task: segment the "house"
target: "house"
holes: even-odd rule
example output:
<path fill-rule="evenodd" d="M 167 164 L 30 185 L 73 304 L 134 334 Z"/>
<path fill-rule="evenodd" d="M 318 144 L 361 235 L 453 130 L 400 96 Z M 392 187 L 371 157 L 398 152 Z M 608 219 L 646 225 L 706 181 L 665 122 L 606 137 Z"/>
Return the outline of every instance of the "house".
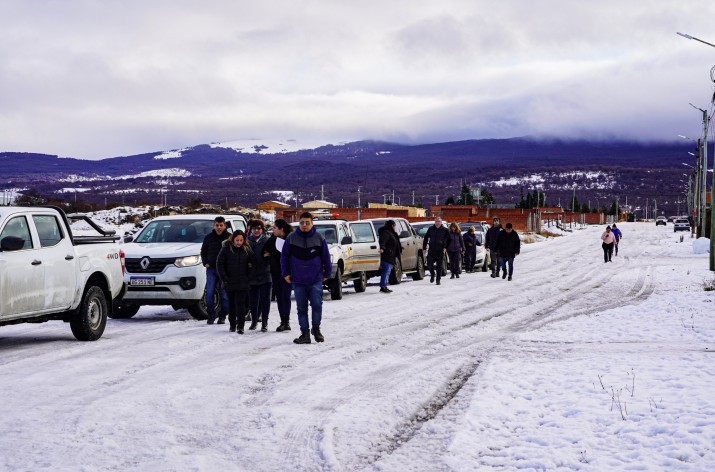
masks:
<path fill-rule="evenodd" d="M 333 203 L 321 200 L 316 200 L 303 203 L 302 206 L 305 210 L 311 210 L 324 209 L 335 208 L 338 206 Z"/>
<path fill-rule="evenodd" d="M 278 209 L 290 208 L 289 204 L 273 200 L 271 201 L 267 201 L 256 205 L 256 209 L 267 212 L 274 212 Z"/>

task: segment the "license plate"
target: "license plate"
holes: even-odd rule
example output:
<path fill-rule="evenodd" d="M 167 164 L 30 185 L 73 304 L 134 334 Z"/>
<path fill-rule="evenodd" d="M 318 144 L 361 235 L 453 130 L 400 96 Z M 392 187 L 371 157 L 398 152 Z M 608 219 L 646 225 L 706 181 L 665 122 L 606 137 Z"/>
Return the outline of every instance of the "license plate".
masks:
<path fill-rule="evenodd" d="M 130 286 L 154 286 L 155 282 L 155 278 L 153 277 L 131 277 L 130 280 Z"/>

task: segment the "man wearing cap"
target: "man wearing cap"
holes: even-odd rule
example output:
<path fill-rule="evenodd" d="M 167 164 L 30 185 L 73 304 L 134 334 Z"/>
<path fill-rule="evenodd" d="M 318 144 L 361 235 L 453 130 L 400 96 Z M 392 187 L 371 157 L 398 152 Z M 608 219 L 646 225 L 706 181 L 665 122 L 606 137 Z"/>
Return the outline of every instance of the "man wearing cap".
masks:
<path fill-rule="evenodd" d="M 495 216 L 493 219 L 493 224 L 486 233 L 485 244 L 486 248 L 489 252 L 490 258 L 490 263 L 491 277 L 493 278 L 498 277 L 499 273 L 498 254 L 496 248 L 499 235 L 503 230 L 500 224 L 499 218 Z"/>
<path fill-rule="evenodd" d="M 436 283 L 440 286 L 444 257 L 450 242 L 450 237 L 448 229 L 443 226 L 441 217 L 436 216 L 434 225 L 429 228 L 423 239 L 423 253 L 426 252 L 428 256 L 427 259 L 430 276 L 430 284 L 435 281 L 434 263 L 437 267 Z"/>
<path fill-rule="evenodd" d="M 508 281 L 512 280 L 514 257 L 520 253 L 520 239 L 515 230 L 513 230 L 511 223 L 507 223 L 504 231 L 498 235 L 496 249 L 498 253 L 499 264 L 503 272 L 502 279 L 507 278 L 507 262 L 508 264 Z"/>

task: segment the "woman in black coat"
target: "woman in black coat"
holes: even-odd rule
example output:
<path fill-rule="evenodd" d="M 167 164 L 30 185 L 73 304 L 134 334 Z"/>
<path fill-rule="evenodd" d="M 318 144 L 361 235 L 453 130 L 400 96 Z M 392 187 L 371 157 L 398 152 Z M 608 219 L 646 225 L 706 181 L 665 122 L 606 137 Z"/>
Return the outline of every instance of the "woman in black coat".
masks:
<path fill-rule="evenodd" d="M 264 246 L 264 252 L 269 253 L 269 259 L 273 288 L 281 321 L 280 326 L 275 330 L 279 332 L 291 330 L 290 323 L 291 299 L 292 285 L 285 281 L 282 275 L 280 259 L 282 246 L 287 236 L 293 231 L 293 227 L 286 221 L 282 219 L 279 219 L 274 222 L 273 233 Z"/>
<path fill-rule="evenodd" d="M 474 269 L 474 267 L 476 260 L 477 242 L 476 228 L 472 225 L 467 232 L 463 235 L 463 239 L 465 250 L 465 272 L 472 273 Z"/>
<path fill-rule="evenodd" d="M 260 316 L 262 323 L 261 331 L 266 333 L 270 308 L 270 300 L 272 283 L 271 276 L 270 258 L 264 247 L 269 238 L 265 235 L 265 227 L 263 221 L 255 219 L 249 222 L 250 233 L 247 238 L 251 248 L 255 255 L 255 266 L 249 284 L 249 302 L 252 316 L 250 330 L 256 329 L 259 317 L 258 313 L 260 309 Z"/>
<path fill-rule="evenodd" d="M 395 231 L 396 225 L 395 220 L 388 220 L 378 229 L 380 253 L 381 262 L 380 263 L 381 274 L 380 285 L 380 292 L 385 293 L 390 293 L 393 291 L 387 288 L 388 279 L 393 267 L 400 256 L 402 249 L 399 237 Z"/>
<path fill-rule="evenodd" d="M 234 332 L 238 329 L 238 334 L 243 334 L 246 314 L 246 300 L 248 295 L 250 278 L 255 264 L 255 255 L 251 249 L 245 234 L 242 230 L 235 230 L 228 239 L 224 242 L 217 258 L 217 271 L 229 298 L 229 315 L 230 331 Z"/>

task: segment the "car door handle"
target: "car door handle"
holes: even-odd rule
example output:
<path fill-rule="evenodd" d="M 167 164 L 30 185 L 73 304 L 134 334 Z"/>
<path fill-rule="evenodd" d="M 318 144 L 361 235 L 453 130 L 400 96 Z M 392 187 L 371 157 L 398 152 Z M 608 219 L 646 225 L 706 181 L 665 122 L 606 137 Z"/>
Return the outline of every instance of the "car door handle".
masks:
<path fill-rule="evenodd" d="M 377 247 L 378 246 L 373 246 L 375 245 L 369 247 L 372 249 L 376 249 Z"/>
<path fill-rule="evenodd" d="M 33 265 L 40 265 L 42 262 L 38 260 L 35 260 L 30 263 Z"/>
<path fill-rule="evenodd" d="M 69 261 L 74 259 L 74 256 L 70 255 L 67 255 L 65 258 L 65 260 Z"/>

